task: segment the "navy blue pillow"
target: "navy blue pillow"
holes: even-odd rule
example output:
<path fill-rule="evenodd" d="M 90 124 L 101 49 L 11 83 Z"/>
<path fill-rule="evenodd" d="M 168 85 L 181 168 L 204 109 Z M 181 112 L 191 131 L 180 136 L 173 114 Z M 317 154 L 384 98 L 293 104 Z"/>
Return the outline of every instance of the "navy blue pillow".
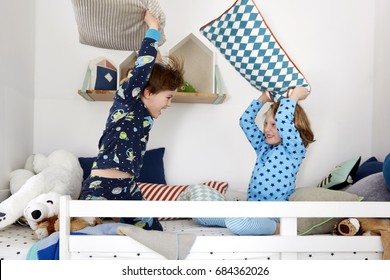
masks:
<path fill-rule="evenodd" d="M 361 164 L 358 169 L 354 176 L 352 176 L 353 182 L 354 183 L 355 183 L 363 178 L 376 173 L 382 172 L 383 166 L 383 162 L 379 162 L 376 158 L 377 157 L 371 157 Z"/>
<path fill-rule="evenodd" d="M 143 165 L 140 171 L 140 175 L 137 179 L 138 182 L 149 183 L 162 184 L 166 184 L 165 174 L 164 167 L 163 159 L 165 148 L 161 147 L 163 148 L 159 148 L 148 150 L 146 152 L 143 159 Z M 84 181 L 90 174 L 91 170 L 94 160 L 95 162 L 96 157 L 80 157 L 79 160 L 81 166 L 83 170 L 83 175 Z"/>
<path fill-rule="evenodd" d="M 162 184 L 166 184 L 166 183 L 163 158 L 165 150 L 165 148 L 158 148 L 146 151 L 143 160 L 143 165 L 140 171 L 140 175 L 137 179 L 137 182 L 149 183 Z"/>
<path fill-rule="evenodd" d="M 390 190 L 390 152 L 386 157 L 383 164 L 383 173 L 385 181 L 389 190 Z"/>
<path fill-rule="evenodd" d="M 80 157 L 78 158 L 81 166 L 83 170 L 83 180 L 87 179 L 89 177 L 94 160 L 95 162 L 96 157 Z"/>

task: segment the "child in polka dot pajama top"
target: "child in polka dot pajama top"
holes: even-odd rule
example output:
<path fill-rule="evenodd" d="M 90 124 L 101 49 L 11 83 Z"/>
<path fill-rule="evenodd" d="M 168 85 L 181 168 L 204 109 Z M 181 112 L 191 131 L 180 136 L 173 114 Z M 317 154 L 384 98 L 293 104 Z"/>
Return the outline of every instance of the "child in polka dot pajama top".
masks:
<path fill-rule="evenodd" d="M 310 127 L 310 123 L 305 113 L 302 108 L 297 102 L 306 98 L 309 93 L 304 87 L 297 87 L 292 92 L 289 98 L 284 98 L 278 103 L 273 103 L 265 114 L 264 129 L 264 133 L 259 129 L 255 122 L 256 117 L 264 104 L 271 101 L 269 95 L 264 91 L 257 100 L 253 100 L 240 119 L 240 125 L 250 143 L 258 156 L 251 177 L 248 190 L 248 201 L 286 201 L 295 189 L 295 182 L 297 173 L 306 153 L 306 147 L 314 141 L 314 136 Z M 234 233 L 240 235 L 269 235 L 279 233 L 279 218 L 193 218 L 199 223 L 210 226 L 220 226 L 229 228 Z"/>
<path fill-rule="evenodd" d="M 143 196 L 138 187 L 136 180 L 139 175 L 154 119 L 160 115 L 162 110 L 168 108 L 178 88 L 184 83 L 182 62 L 173 57 L 168 57 L 168 61 L 160 61 L 156 63 L 160 34 L 158 30 L 159 22 L 148 10 L 145 15 L 145 22 L 149 28 L 141 45 L 135 65 L 117 91 L 107 119 L 106 126 L 99 141 L 99 152 L 96 160 L 93 164 L 90 176 L 84 181 L 80 199 L 89 200 L 144 200 Z M 135 217 L 137 218 L 122 218 L 121 222 L 132 224 L 148 230 L 163 230 L 157 218 Z"/>

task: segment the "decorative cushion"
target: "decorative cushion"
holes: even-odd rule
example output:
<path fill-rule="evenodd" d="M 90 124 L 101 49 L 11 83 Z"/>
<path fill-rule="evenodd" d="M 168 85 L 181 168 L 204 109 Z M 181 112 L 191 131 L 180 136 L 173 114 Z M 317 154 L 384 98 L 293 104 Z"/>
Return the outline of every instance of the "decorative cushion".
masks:
<path fill-rule="evenodd" d="M 192 195 L 199 198 L 202 195 L 199 193 L 195 195 L 192 185 L 177 185 L 169 186 L 162 184 L 158 184 L 138 183 L 139 188 L 141 192 L 146 200 L 157 201 L 174 201 L 178 200 L 178 197 L 182 195 L 187 189 L 191 187 L 191 191 L 184 197 L 187 197 Z M 228 182 L 208 181 L 199 185 L 202 186 L 203 195 L 211 197 L 211 193 L 213 193 L 215 197 L 218 196 L 214 193 L 219 193 L 223 197 L 228 187 Z M 159 217 L 159 220 L 167 220 L 174 219 L 176 218 L 164 217 Z M 205 190 L 206 188 L 214 190 L 210 191 Z"/>
<path fill-rule="evenodd" d="M 191 185 L 174 185 L 170 186 L 163 184 L 137 183 L 143 195 L 146 200 L 159 201 L 167 201 L 165 200 L 174 201 Z M 205 182 L 201 184 L 212 188 L 216 190 L 223 195 L 225 194 L 228 187 L 228 182 L 208 181 L 210 182 Z"/>
<path fill-rule="evenodd" d="M 191 185 L 187 187 L 185 191 L 184 191 L 178 196 L 177 200 L 180 201 L 224 201 L 224 195 L 222 194 L 218 191 L 217 190 L 205 185 Z"/>
<path fill-rule="evenodd" d="M 93 163 L 96 159 L 96 157 L 79 157 L 78 159 L 81 166 L 83 170 L 83 180 L 86 180 L 89 176 L 91 172 L 91 170 Z"/>
<path fill-rule="evenodd" d="M 162 45 L 165 41 L 164 29 L 165 25 L 165 15 L 160 6 L 157 0 L 72 0 L 73 8 L 78 29 L 80 43 L 96 47 L 110 49 L 136 51 L 138 50 L 148 28 L 144 20 L 145 11 L 148 10 L 160 21 L 160 30 L 161 34 L 160 45 Z"/>
<path fill-rule="evenodd" d="M 390 152 L 386 157 L 383 164 L 383 171 L 384 179 L 387 185 L 387 187 L 390 191 Z"/>
<path fill-rule="evenodd" d="M 356 183 L 345 188 L 344 191 L 364 197 L 364 201 L 390 201 L 390 190 L 387 185 L 384 178 L 383 171 L 378 173 L 372 174 L 360 180 Z"/>
<path fill-rule="evenodd" d="M 361 201 L 363 198 L 357 195 L 353 194 L 343 191 L 312 187 L 302 187 L 296 189 L 294 193 L 289 197 L 289 201 Z M 298 218 L 298 235 L 317 234 L 321 234 L 332 233 L 335 223 L 342 220 L 344 218 L 333 218 Z"/>
<path fill-rule="evenodd" d="M 317 187 L 324 188 L 333 189 L 337 190 L 342 188 L 352 183 L 352 177 L 356 172 L 360 162 L 361 156 L 354 158 L 347 161 L 343 162 L 332 169 L 326 177 L 319 183 Z"/>
<path fill-rule="evenodd" d="M 155 201 L 175 201 L 177 198 L 189 185 L 175 185 L 169 186 L 165 184 L 140 183 L 138 183 L 138 186 L 146 200 Z"/>
<path fill-rule="evenodd" d="M 140 182 L 145 182 L 157 184 L 166 184 L 163 158 L 165 151 L 165 147 L 147 150 L 144 156 L 143 165 L 140 171 L 140 175 L 136 180 Z M 93 163 L 96 159 L 96 157 L 80 157 L 79 161 L 84 173 L 83 175 L 84 181 L 90 174 Z"/>
<path fill-rule="evenodd" d="M 212 43 L 213 43 L 237 71 L 254 87 L 261 91 L 269 91 L 274 100 L 278 100 L 283 97 L 286 97 L 289 89 L 298 86 L 305 86 L 310 92 L 310 86 L 302 74 L 292 61 L 278 42 L 253 1 L 254 0 L 238 0 L 227 10 L 222 15 L 200 28 L 200 32 Z"/>
<path fill-rule="evenodd" d="M 356 175 L 352 176 L 353 182 L 354 183 L 358 182 L 359 180 L 364 179 L 363 178 L 375 173 L 382 172 L 383 166 L 383 162 L 378 161 L 375 157 L 371 157 L 361 164 L 357 170 Z"/>
<path fill-rule="evenodd" d="M 146 152 L 143 159 L 143 164 L 140 173 L 139 177 L 137 179 L 138 182 L 142 182 L 162 184 L 166 184 L 164 165 L 163 159 L 165 151 L 165 148 L 161 147 L 161 148 L 152 149 L 147 151 Z"/>

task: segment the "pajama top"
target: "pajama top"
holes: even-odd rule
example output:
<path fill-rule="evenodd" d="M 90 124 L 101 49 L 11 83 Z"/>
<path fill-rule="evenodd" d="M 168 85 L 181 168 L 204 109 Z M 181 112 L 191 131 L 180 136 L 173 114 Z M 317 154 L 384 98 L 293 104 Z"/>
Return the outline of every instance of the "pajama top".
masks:
<path fill-rule="evenodd" d="M 279 145 L 273 146 L 266 143 L 266 139 L 264 134 L 255 123 L 255 119 L 263 104 L 257 100 L 253 100 L 240 119 L 240 125 L 250 143 L 258 156 L 250 179 L 248 190 L 248 200 L 253 201 L 286 201 L 295 189 L 295 182 L 297 173 L 302 162 L 305 156 L 306 150 L 299 133 L 294 125 L 294 113 L 296 105 L 296 101 L 292 99 L 286 98 L 281 100 L 278 110 L 275 117 L 276 126 L 282 141 Z"/>
<path fill-rule="evenodd" d="M 114 99 L 103 133 L 99 141 L 99 153 L 96 160 L 93 165 L 92 169 L 114 169 L 133 174 L 137 178 L 139 175 L 149 136 L 149 132 L 153 124 L 153 119 L 145 106 L 141 100 L 140 96 L 147 84 L 157 55 L 158 43 L 161 34 L 155 29 L 149 29 L 141 45 L 135 65 L 131 72 L 128 75 L 128 81 L 123 83 L 116 93 Z"/>

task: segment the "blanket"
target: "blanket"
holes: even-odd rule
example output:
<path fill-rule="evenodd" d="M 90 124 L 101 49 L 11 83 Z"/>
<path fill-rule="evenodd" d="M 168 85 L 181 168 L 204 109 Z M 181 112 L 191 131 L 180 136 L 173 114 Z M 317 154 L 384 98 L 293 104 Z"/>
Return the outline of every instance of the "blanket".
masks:
<path fill-rule="evenodd" d="M 181 260 L 186 258 L 196 238 L 196 236 L 192 234 L 177 234 L 151 230 L 152 231 L 147 231 L 135 226 L 121 223 L 105 223 L 70 233 L 74 235 L 125 235 L 139 242 L 169 260 Z M 30 249 L 26 258 L 29 260 L 59 260 L 59 232 L 55 232 L 43 239 L 36 242 Z"/>

